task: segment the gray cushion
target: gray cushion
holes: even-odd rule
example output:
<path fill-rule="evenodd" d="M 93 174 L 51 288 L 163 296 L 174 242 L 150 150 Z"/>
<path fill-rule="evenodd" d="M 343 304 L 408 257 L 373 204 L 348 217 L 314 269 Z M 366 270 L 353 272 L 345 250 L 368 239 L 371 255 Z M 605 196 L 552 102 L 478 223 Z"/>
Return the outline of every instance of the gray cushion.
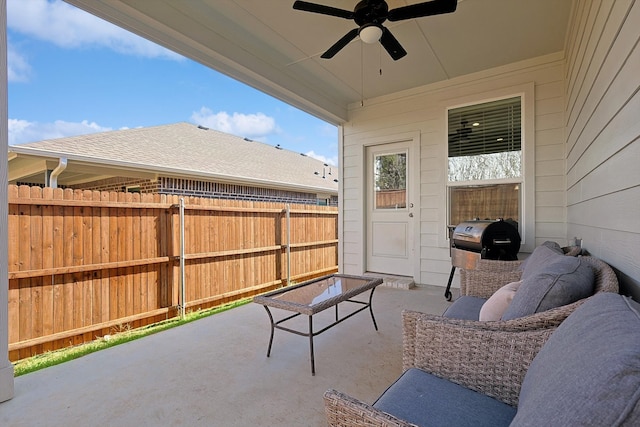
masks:
<path fill-rule="evenodd" d="M 493 427 L 508 426 L 516 413 L 516 409 L 504 403 L 482 394 L 435 376 L 416 368 L 410 368 L 395 383 L 391 385 L 373 405 L 377 409 L 419 426 L 455 426 L 462 427 L 467 426 L 474 427 L 489 426 Z"/>
<path fill-rule="evenodd" d="M 567 318 L 553 334 L 533 361 L 524 379 L 520 394 L 518 411 L 512 426 L 636 426 L 640 425 L 640 305 L 625 297 L 614 293 L 600 293 L 590 299 Z"/>
<path fill-rule="evenodd" d="M 451 318 L 469 320 L 479 320 L 479 314 L 483 304 L 488 300 L 486 299 L 474 296 L 461 296 L 454 301 L 446 310 L 443 314 L 444 317 Z"/>
<path fill-rule="evenodd" d="M 535 248 L 531 255 L 524 260 L 520 267 L 523 272 L 522 275 L 522 279 L 524 279 L 531 275 L 533 275 L 540 271 L 545 265 L 558 256 L 564 256 L 564 253 L 561 247 L 555 242 L 551 241 L 547 241 Z"/>
<path fill-rule="evenodd" d="M 512 301 L 503 315 L 502 320 L 509 320 L 522 317 L 572 303 L 579 300 L 593 295 L 595 275 L 593 269 L 578 257 L 572 257 L 556 255 L 548 259 L 547 264 L 536 273 L 523 278 L 522 282 Z"/>

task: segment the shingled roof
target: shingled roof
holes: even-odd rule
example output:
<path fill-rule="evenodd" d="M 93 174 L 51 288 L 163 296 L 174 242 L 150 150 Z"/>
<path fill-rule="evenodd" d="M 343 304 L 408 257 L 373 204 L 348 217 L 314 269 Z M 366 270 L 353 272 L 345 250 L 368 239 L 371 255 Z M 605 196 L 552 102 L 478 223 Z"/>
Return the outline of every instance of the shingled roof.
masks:
<path fill-rule="evenodd" d="M 111 167 L 120 167 L 156 172 L 163 175 L 199 177 L 205 179 L 221 180 L 273 187 L 296 188 L 337 194 L 338 168 L 302 154 L 192 124 L 182 122 L 173 124 L 151 127 L 112 131 L 9 146 L 9 152 L 53 158 L 65 157 L 70 161 L 83 161 Z"/>

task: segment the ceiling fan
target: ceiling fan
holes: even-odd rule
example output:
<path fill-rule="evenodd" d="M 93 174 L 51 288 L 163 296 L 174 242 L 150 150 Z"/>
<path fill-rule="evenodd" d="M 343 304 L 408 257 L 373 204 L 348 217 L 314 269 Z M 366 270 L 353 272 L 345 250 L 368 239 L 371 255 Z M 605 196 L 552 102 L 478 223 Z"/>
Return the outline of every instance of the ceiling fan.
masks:
<path fill-rule="evenodd" d="M 362 0 L 357 3 L 353 11 L 346 10 L 324 5 L 299 0 L 294 2 L 293 9 L 338 17 L 355 21 L 358 27 L 350 31 L 339 40 L 325 52 L 320 57 L 329 60 L 358 35 L 365 43 L 374 43 L 378 41 L 395 61 L 408 54 L 398 41 L 387 28 L 382 25 L 386 20 L 397 21 L 448 13 L 455 12 L 457 5 L 457 0 L 434 0 L 396 8 L 390 10 L 385 0 Z"/>

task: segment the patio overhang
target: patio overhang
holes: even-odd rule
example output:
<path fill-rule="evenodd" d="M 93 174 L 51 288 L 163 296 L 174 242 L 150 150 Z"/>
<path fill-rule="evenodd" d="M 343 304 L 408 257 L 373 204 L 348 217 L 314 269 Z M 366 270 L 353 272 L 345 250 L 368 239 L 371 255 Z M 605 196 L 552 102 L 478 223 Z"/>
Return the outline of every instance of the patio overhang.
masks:
<path fill-rule="evenodd" d="M 349 120 L 349 105 L 360 103 L 364 100 L 400 92 L 526 59 L 562 51 L 572 2 L 568 0 L 508 0 L 460 1 L 454 13 L 409 20 L 385 23 L 409 54 L 395 62 L 376 44 L 364 44 L 357 38 L 331 59 L 321 59 L 320 54 L 356 25 L 349 20 L 294 10 L 293 1 L 259 2 L 250 0 L 181 2 L 166 0 L 147 1 L 143 0 L 64 0 L 69 3 L 266 93 L 331 123 L 339 125 Z M 349 9 L 357 2 L 326 0 L 317 2 L 330 6 Z M 413 3 L 402 0 L 387 0 L 390 9 Z M 501 49 L 494 48 L 499 41 Z"/>

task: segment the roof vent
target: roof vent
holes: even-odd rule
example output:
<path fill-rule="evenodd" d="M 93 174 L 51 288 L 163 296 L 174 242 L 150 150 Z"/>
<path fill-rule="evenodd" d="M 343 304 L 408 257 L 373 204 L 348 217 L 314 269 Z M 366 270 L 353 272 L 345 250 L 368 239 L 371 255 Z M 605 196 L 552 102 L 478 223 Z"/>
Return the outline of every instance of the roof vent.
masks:
<path fill-rule="evenodd" d="M 210 129 L 201 125 L 196 126 L 199 128 L 197 129 L 208 130 Z"/>
<path fill-rule="evenodd" d="M 278 144 L 274 147 L 277 149 L 282 150 L 282 146 L 281 148 L 280 144 Z"/>
<path fill-rule="evenodd" d="M 245 137 L 243 139 L 248 142 L 253 142 L 253 140 L 249 138 Z"/>

